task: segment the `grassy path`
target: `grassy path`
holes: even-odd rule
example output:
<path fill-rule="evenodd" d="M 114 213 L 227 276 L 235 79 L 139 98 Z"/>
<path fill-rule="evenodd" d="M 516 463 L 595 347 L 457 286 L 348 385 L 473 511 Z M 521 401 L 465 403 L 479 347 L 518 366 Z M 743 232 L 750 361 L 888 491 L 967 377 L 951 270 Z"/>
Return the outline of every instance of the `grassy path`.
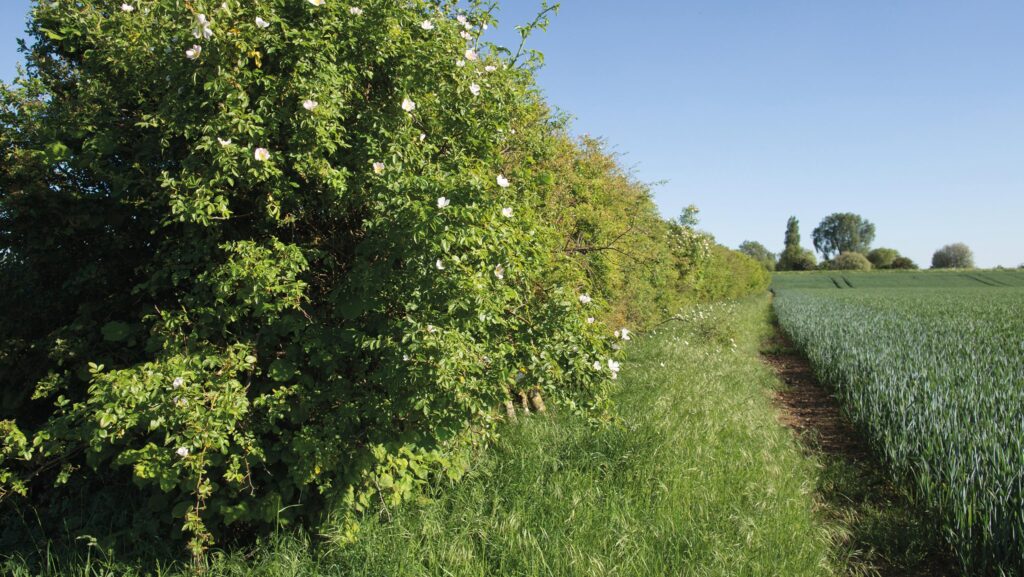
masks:
<path fill-rule="evenodd" d="M 439 488 L 431 500 L 390 512 L 391 522 L 367 522 L 357 544 L 345 548 L 312 544 L 309 538 L 281 537 L 248 552 L 219 556 L 207 575 L 332 576 L 654 576 L 669 575 L 791 577 L 833 574 L 832 532 L 825 529 L 814 499 L 819 470 L 779 421 L 770 396 L 777 378 L 758 356 L 769 330 L 767 298 L 696 310 L 689 321 L 667 325 L 656 334 L 637 339 L 629 349 L 616 399 L 622 425 L 600 429 L 558 413 L 525 419 L 509 428 L 497 445 L 477 456 L 470 475 L 457 485 Z M 102 562 L 74 569 L 76 575 L 143 573 Z M 30 574 L 10 565 L 14 575 Z"/>
<path fill-rule="evenodd" d="M 304 558 L 302 545 L 286 554 L 270 554 L 255 564 L 263 575 L 292 574 L 293 559 L 303 563 L 302 574 L 344 575 L 475 576 L 583 576 L 608 575 L 797 576 L 830 574 L 827 536 L 814 514 L 815 469 L 800 451 L 791 434 L 779 425 L 768 394 L 775 382 L 773 373 L 759 361 L 759 347 L 769 326 L 767 300 L 757 299 L 742 304 L 711 307 L 685 324 L 679 323 L 635 342 L 630 349 L 616 401 L 622 427 L 595 429 L 577 420 L 556 415 L 530 419 L 508 431 L 500 443 L 479 458 L 469 479 L 439 492 L 431 503 L 402 510 L 389 523 L 368 525 L 358 545 L 315 561 Z M 253 565 L 225 562 L 225 573 L 242 575 Z"/>

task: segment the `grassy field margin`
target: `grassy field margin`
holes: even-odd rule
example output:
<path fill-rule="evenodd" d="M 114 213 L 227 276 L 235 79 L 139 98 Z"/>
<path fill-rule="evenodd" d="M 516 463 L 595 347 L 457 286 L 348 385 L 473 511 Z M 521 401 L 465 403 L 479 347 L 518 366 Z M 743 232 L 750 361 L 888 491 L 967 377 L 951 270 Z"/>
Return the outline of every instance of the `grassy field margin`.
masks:
<path fill-rule="evenodd" d="M 208 575 L 496 576 L 692 575 L 713 576 L 795 576 L 832 574 L 828 534 L 815 511 L 816 468 L 787 430 L 779 425 L 768 393 L 778 382 L 759 358 L 759 348 L 770 330 L 768 299 L 760 297 L 736 303 L 694 308 L 683 322 L 672 323 L 631 343 L 615 400 L 621 423 L 604 429 L 556 412 L 510 425 L 498 444 L 475 455 L 471 472 L 461 483 L 439 488 L 429 498 L 366 522 L 359 541 L 349 547 L 289 532 L 251 550 L 215 556 Z M 174 574 L 175 570 L 141 570 L 139 564 L 117 564 L 94 552 L 88 561 L 54 562 L 45 575 Z M 3 571 L 16 576 L 37 574 L 18 562 L 8 562 Z"/>

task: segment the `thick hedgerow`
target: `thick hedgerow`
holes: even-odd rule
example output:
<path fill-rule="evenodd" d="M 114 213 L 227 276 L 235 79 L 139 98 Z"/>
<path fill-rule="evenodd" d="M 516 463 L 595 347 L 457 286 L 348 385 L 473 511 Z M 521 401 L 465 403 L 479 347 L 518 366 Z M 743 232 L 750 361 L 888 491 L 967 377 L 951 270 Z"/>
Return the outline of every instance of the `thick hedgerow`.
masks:
<path fill-rule="evenodd" d="M 586 276 L 560 255 L 561 239 L 543 217 L 539 165 L 552 146 L 550 119 L 533 83 L 530 66 L 479 41 L 492 16 L 484 6 L 420 0 L 43 0 L 34 8 L 27 73 L 0 93 L 0 492 L 9 500 L 93 489 L 124 496 L 161 519 L 177 518 L 197 554 L 230 527 L 244 527 L 316 515 L 328 503 L 342 502 L 355 515 L 375 502 L 396 503 L 435 473 L 460 473 L 448 449 L 487 435 L 500 407 L 519 391 L 541 394 L 555 405 L 600 417 L 614 368 L 612 330 L 589 319 L 603 304 L 587 297 Z"/>

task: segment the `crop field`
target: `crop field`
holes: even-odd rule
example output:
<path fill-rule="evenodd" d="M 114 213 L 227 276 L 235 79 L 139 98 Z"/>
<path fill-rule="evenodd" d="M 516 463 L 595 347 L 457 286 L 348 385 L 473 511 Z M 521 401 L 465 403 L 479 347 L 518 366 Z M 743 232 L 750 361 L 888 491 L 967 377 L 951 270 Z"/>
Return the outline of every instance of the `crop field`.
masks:
<path fill-rule="evenodd" d="M 1024 337 L 1024 274 L 1014 271 L 968 272 L 797 273 L 775 275 L 775 309 L 781 328 L 808 357 L 819 377 L 831 385 L 845 410 L 890 467 L 896 479 L 940 523 L 952 548 L 969 572 L 1015 574 L 1024 569 Z"/>
<path fill-rule="evenodd" d="M 776 273 L 772 285 L 777 289 L 817 288 L 830 289 L 869 288 L 873 289 L 892 288 L 927 288 L 931 289 L 946 288 L 960 288 L 1011 287 L 1024 288 L 1024 271 L 1017 270 L 967 271 L 876 271 L 872 272 L 850 271 L 821 271 Z"/>

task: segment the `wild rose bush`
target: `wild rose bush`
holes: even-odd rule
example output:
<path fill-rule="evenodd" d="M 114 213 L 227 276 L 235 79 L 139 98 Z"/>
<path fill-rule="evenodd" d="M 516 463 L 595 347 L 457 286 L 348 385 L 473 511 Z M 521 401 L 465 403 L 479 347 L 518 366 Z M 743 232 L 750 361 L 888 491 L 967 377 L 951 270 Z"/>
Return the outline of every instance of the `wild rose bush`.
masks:
<path fill-rule="evenodd" d="M 491 15 L 482 3 L 369 0 L 127 0 L 44 0 L 34 8 L 28 72 L 13 86 L 0 87 L 0 360 L 0 499 L 33 499 L 83 487 L 113 492 L 161 519 L 176 518 L 197 554 L 231 528 L 311 516 L 340 501 L 352 513 L 399 501 L 434 474 L 460 474 L 449 449 L 485 437 L 513 390 L 538 389 L 554 404 L 599 418 L 615 370 L 612 329 L 588 321 L 602 305 L 588 297 L 585 275 L 561 255 L 561 239 L 543 217 L 541 163 L 551 149 L 551 121 L 527 66 L 479 41 Z"/>

